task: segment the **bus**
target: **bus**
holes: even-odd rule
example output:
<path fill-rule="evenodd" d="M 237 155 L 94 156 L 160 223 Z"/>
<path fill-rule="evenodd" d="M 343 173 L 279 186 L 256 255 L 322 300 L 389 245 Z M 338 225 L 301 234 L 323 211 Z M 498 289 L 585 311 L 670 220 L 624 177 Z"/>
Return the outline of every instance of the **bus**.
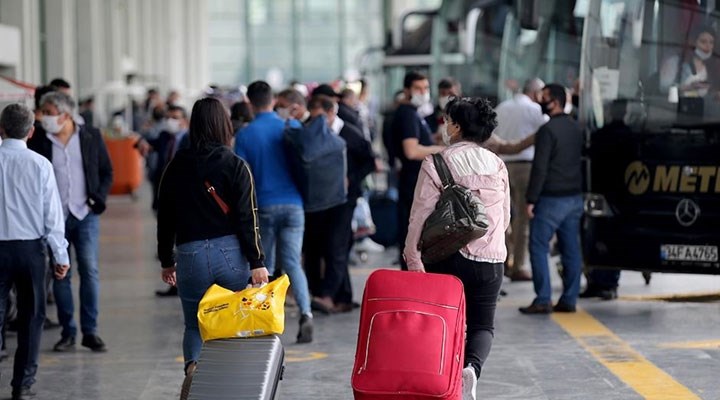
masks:
<path fill-rule="evenodd" d="M 720 274 L 718 251 L 720 244 L 720 147 L 720 11 L 720 0 L 516 0 L 512 1 L 444 1 L 439 9 L 425 13 L 427 24 L 420 24 L 430 36 L 414 35 L 426 39 L 424 47 L 406 52 L 386 53 L 384 66 L 391 76 L 393 68 L 427 67 L 433 78 L 456 74 L 465 87 L 475 88 L 465 93 L 503 101 L 527 79 L 536 77 L 574 89 L 574 112 L 586 132 L 585 181 L 585 216 L 581 230 L 586 267 L 634 270 L 650 272 Z M 395 81 L 403 79 L 398 69 Z M 459 43 L 476 43 L 470 48 Z M 494 29 L 502 22 L 502 30 Z"/>
<path fill-rule="evenodd" d="M 583 237 L 585 259 L 587 266 L 658 272 L 720 274 L 718 251 L 720 243 L 720 43 L 716 35 L 720 26 L 720 2 L 713 0 L 590 0 L 587 4 L 581 55 L 581 86 L 578 116 L 587 133 L 586 195 Z"/>
<path fill-rule="evenodd" d="M 403 77 L 407 71 L 416 70 L 426 73 L 430 79 L 433 94 L 438 82 L 443 78 L 452 76 L 462 84 L 464 95 L 487 97 L 495 103 L 503 90 L 499 83 L 501 47 L 506 17 L 510 12 L 514 4 L 513 0 L 443 0 L 437 8 L 425 10 L 412 10 L 402 15 L 392 28 L 391 40 L 384 52 L 382 63 L 385 79 L 386 98 L 391 98 L 394 91 L 402 89 Z"/>

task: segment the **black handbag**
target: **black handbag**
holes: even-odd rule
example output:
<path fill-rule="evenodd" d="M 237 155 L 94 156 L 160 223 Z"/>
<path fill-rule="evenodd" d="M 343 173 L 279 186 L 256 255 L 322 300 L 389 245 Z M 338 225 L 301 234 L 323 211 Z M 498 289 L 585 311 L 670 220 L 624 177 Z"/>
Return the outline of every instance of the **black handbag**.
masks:
<path fill-rule="evenodd" d="M 433 154 L 433 160 L 442 184 L 442 192 L 434 210 L 425 221 L 420 241 L 418 245 L 423 263 L 432 264 L 447 259 L 473 240 L 480 238 L 487 233 L 489 225 L 484 205 L 479 198 L 466 187 L 456 184 L 441 154 Z"/>

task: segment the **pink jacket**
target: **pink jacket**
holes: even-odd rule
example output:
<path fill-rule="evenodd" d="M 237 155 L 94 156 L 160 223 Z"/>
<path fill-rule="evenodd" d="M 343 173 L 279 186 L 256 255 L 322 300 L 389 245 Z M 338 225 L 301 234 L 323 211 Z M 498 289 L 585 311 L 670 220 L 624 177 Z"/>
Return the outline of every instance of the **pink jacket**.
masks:
<path fill-rule="evenodd" d="M 461 254 L 467 258 L 477 261 L 490 262 L 504 262 L 507 255 L 505 243 L 505 232 L 510 222 L 510 204 L 509 181 L 506 167 L 503 161 L 493 153 L 476 144 L 463 141 L 447 147 L 442 154 L 456 182 L 472 190 L 474 194 L 478 195 L 485 206 L 490 227 L 486 235 L 471 242 L 461 250 Z M 434 209 L 441 192 L 441 182 L 431 156 L 427 156 L 423 162 L 416 186 L 404 251 L 406 261 L 410 270 L 424 270 L 420 252 L 417 248 L 425 221 Z"/>

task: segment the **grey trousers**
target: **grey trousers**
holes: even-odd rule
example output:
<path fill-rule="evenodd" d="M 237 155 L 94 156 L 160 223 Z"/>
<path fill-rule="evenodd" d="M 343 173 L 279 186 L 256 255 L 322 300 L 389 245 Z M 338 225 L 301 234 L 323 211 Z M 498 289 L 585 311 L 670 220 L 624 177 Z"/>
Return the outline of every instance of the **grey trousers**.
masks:
<path fill-rule="evenodd" d="M 525 261 L 528 239 L 528 218 L 526 210 L 526 192 L 529 181 L 532 164 L 531 162 L 507 162 L 506 165 L 508 172 L 512 205 L 513 210 L 511 222 L 511 229 L 506 235 L 506 241 L 508 248 L 508 254 L 512 256 L 512 270 L 506 272 L 510 275 L 517 271 L 526 270 Z"/>

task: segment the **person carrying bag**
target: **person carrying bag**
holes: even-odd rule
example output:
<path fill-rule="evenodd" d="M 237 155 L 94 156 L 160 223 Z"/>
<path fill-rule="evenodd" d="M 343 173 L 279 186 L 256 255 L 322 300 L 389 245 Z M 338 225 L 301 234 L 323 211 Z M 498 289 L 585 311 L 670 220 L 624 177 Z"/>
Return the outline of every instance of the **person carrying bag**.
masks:
<path fill-rule="evenodd" d="M 420 244 L 423 262 L 430 264 L 436 263 L 446 259 L 474 240 L 483 237 L 487 232 L 489 226 L 483 202 L 467 188 L 455 182 L 441 154 L 433 154 L 433 161 L 442 183 L 442 192 L 435 209 L 425 222 Z"/>
<path fill-rule="evenodd" d="M 466 300 L 467 335 L 462 376 L 463 400 L 476 399 L 477 381 L 484 363 L 489 354 L 494 334 L 494 317 L 497 299 L 503 279 L 503 264 L 506 258 L 505 233 L 510 221 L 510 201 L 507 169 L 501 159 L 481 146 L 490 137 L 497 124 L 496 115 L 488 101 L 480 98 L 454 98 L 444 109 L 447 130 L 441 132 L 447 148 L 433 159 L 428 157 L 423 161 L 415 190 L 404 254 L 409 271 L 423 272 L 427 269 L 440 274 L 454 275 L 462 281 Z"/>

